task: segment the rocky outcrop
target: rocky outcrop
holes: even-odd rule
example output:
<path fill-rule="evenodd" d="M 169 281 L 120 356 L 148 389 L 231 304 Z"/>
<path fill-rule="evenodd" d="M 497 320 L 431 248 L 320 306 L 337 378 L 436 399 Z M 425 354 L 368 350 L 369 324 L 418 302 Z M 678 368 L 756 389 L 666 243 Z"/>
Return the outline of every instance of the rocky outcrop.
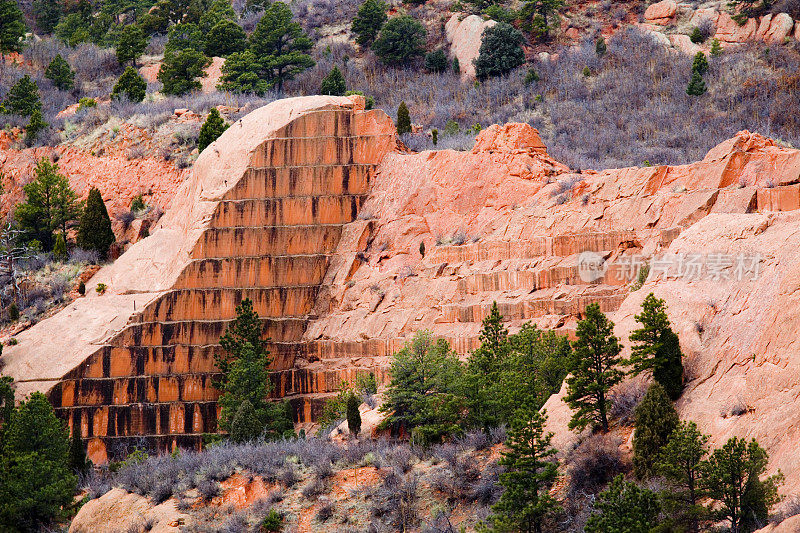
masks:
<path fill-rule="evenodd" d="M 672 0 L 662 0 L 648 6 L 644 13 L 644 17 L 647 22 L 654 24 L 665 25 L 670 23 L 677 13 L 678 7 L 676 2 Z"/>
<path fill-rule="evenodd" d="M 470 15 L 461 19 L 459 14 L 453 14 L 445 25 L 446 36 L 450 46 L 450 56 L 459 60 L 462 78 L 475 78 L 475 68 L 473 62 L 478 56 L 484 30 L 496 24 L 494 20 L 484 20 L 476 15 Z"/>
<path fill-rule="evenodd" d="M 271 339 L 280 396 L 314 390 L 306 375 L 295 369 L 294 360 L 331 255 L 342 233 L 342 224 L 354 220 L 366 193 L 376 164 L 395 146 L 394 126 L 386 115 L 377 111 L 363 112 L 363 97 L 311 97 L 284 100 L 265 106 L 234 125 L 202 153 L 190 178 L 176 194 L 170 211 L 146 239 L 140 241 L 113 264 L 99 271 L 87 288 L 87 297 L 72 303 L 66 309 L 17 336 L 19 344 L 8 348 L 3 355 L 4 372 L 15 378 L 20 398 L 32 390 L 45 390 L 61 416 L 88 441 L 93 461 L 103 461 L 107 447 L 144 436 L 160 447 L 197 445 L 202 433 L 216 430 L 217 393 L 211 385 L 214 353 L 226 325 L 235 315 L 235 305 L 248 296 L 264 321 L 264 336 Z M 93 290 L 101 282 L 109 288 L 102 296 Z M 298 406 L 299 417 L 308 416 L 308 410 Z"/>
<path fill-rule="evenodd" d="M 774 15 L 768 14 L 759 19 L 749 18 L 741 25 L 732 18 L 730 14 L 721 11 L 717 18 L 717 30 L 715 36 L 720 42 L 730 44 L 739 44 L 751 41 L 760 41 L 770 44 L 782 44 L 793 36 L 792 30 L 796 22 L 786 13 L 781 13 Z M 800 40 L 795 34 L 794 40 Z"/>
<path fill-rule="evenodd" d="M 69 526 L 69 533 L 114 533 L 122 531 L 147 531 L 155 533 L 176 533 L 182 530 L 187 524 L 190 519 L 188 515 L 177 510 L 176 501 L 172 499 L 158 505 L 154 505 L 149 498 L 130 493 L 120 488 L 115 488 L 98 498 L 90 501 L 83 505 Z"/>

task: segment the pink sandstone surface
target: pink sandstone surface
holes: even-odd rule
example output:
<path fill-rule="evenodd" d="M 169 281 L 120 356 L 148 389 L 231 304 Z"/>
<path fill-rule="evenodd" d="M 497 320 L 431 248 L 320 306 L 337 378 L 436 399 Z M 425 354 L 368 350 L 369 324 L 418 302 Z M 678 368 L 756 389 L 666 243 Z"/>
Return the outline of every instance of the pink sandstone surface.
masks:
<path fill-rule="evenodd" d="M 536 130 L 525 124 L 494 125 L 481 133 L 472 151 L 397 151 L 392 123 L 381 111 L 363 112 L 359 98 L 312 97 L 278 101 L 245 117 L 205 151 L 154 232 L 96 275 L 84 298 L 18 336 L 19 344 L 4 350 L 5 371 L 18 379 L 18 394 L 44 389 L 60 403 L 59 414 L 80 427 L 96 457 L 103 457 L 104 428 L 114 428 L 120 436 L 157 435 L 162 445 L 189 444 L 185 437 L 215 428 L 216 398 L 207 382 L 214 345 L 240 297 L 250 296 L 263 317 L 276 361 L 276 395 L 293 399 L 299 423 L 313 421 L 321 402 L 359 371 L 373 371 L 384 379 L 390 356 L 422 328 L 448 340 L 463 357 L 477 346 L 481 321 L 496 300 L 512 332 L 527 320 L 570 335 L 586 304 L 597 302 L 614 320 L 624 345 L 642 298 L 651 291 L 665 300 L 687 357 L 687 388 L 677 406 L 682 417 L 697 421 L 717 446 L 732 435 L 757 437 L 771 455 L 770 470 L 785 472 L 787 493 L 800 491 L 800 467 L 794 458 L 800 424 L 800 366 L 793 333 L 798 320 L 800 181 L 800 153 L 747 130 L 711 149 L 702 161 L 684 165 L 576 172 L 550 157 Z M 632 293 L 620 265 L 626 258 L 695 253 L 760 254 L 759 277 L 745 280 L 680 279 L 652 273 L 642 289 Z M 565 426 L 570 413 L 557 394 L 546 405 L 559 446 L 576 438 Z M 610 266 L 591 279 L 582 276 L 580 256 L 592 251 Z M 345 201 L 341 182 L 331 181 L 328 169 L 349 165 L 351 198 Z M 293 167 L 312 173 L 290 183 L 277 178 Z M 90 289 L 101 281 L 110 287 L 102 297 Z M 352 166 L 352 158 L 370 162 L 362 170 Z M 149 415 L 158 420 L 157 428 L 142 425 Z M 143 410 L 151 404 L 161 410 L 151 415 Z M 748 406 L 738 416 L 733 404 Z"/>
<path fill-rule="evenodd" d="M 671 21 L 677 12 L 678 7 L 676 2 L 672 0 L 662 0 L 648 6 L 644 14 L 644 19 L 653 24 L 666 25 Z"/>
<path fill-rule="evenodd" d="M 484 29 L 491 27 L 497 23 L 492 20 L 484 20 L 477 15 L 469 15 L 461 19 L 459 14 L 453 14 L 445 25 L 446 38 L 450 44 L 450 56 L 458 59 L 462 78 L 475 78 L 475 68 L 473 62 L 478 57 Z"/>

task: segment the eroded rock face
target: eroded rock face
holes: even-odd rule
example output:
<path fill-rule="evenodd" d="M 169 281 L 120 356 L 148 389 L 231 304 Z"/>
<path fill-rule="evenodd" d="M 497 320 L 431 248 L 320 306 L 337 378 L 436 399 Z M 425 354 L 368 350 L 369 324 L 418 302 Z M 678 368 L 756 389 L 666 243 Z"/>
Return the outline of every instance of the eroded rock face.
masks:
<path fill-rule="evenodd" d="M 650 23 L 664 25 L 669 24 L 677 12 L 677 3 L 672 0 L 662 0 L 648 6 L 643 17 Z"/>
<path fill-rule="evenodd" d="M 363 97 L 314 97 L 283 100 L 266 106 L 233 125 L 199 157 L 193 173 L 175 197 L 172 208 L 148 238 L 136 244 L 116 262 L 101 270 L 87 287 L 87 296 L 18 336 L 19 344 L 6 351 L 4 371 L 18 380 L 20 397 L 33 390 L 46 390 L 59 415 L 91 442 L 94 459 L 102 459 L 107 448 L 144 435 L 161 447 L 197 445 L 203 432 L 216 431 L 217 393 L 211 385 L 218 340 L 242 299 L 250 298 L 264 325 L 264 334 L 275 357 L 277 392 L 280 397 L 317 389 L 302 371 L 295 370 L 294 360 L 331 255 L 340 239 L 343 224 L 354 220 L 365 197 L 375 169 L 386 152 L 395 148 L 395 131 L 390 119 L 380 111 L 363 112 Z M 109 288 L 102 296 L 93 290 L 101 282 Z M 299 407 L 300 417 L 309 412 Z"/>
<path fill-rule="evenodd" d="M 158 533 L 177 533 L 190 523 L 190 516 L 177 511 L 175 499 L 171 499 L 161 504 L 154 506 L 149 498 L 130 493 L 120 488 L 115 488 L 99 498 L 90 501 L 83 505 L 78 513 L 70 524 L 69 533 L 116 533 L 120 531 L 148 531 Z"/>
<path fill-rule="evenodd" d="M 483 19 L 476 15 L 470 15 L 460 19 L 458 14 L 453 14 L 445 26 L 447 39 L 450 44 L 450 57 L 458 58 L 461 71 L 462 78 L 475 78 L 475 68 L 473 62 L 478 57 L 484 29 L 495 25 L 496 21 Z"/>

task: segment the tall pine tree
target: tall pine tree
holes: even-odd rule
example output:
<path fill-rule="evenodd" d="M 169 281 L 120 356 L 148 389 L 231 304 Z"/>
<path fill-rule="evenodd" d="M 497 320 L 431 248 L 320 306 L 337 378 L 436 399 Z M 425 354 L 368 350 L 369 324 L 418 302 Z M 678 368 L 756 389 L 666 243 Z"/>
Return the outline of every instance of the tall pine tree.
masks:
<path fill-rule="evenodd" d="M 23 44 L 22 40 L 27 29 L 24 20 L 24 16 L 16 0 L 0 0 L 0 62 L 5 54 L 12 52 L 18 52 L 22 50 Z"/>
<path fill-rule="evenodd" d="M 503 531 L 525 531 L 531 533 L 542 533 L 544 517 L 558 509 L 557 501 L 548 492 L 557 476 L 557 462 L 552 458 L 557 452 L 551 445 L 552 433 L 544 433 L 543 429 L 547 416 L 535 409 L 519 410 L 511 425 L 506 442 L 508 449 L 498 463 L 506 467 L 506 471 L 500 475 L 499 484 L 505 488 L 500 500 L 493 508 L 494 514 L 493 519 L 496 529 Z"/>
<path fill-rule="evenodd" d="M 357 35 L 356 42 L 360 45 L 365 47 L 370 46 L 377 36 L 379 32 L 388 19 L 386 12 L 387 8 L 386 4 L 381 0 L 366 0 L 359 8 L 357 14 L 352 23 L 352 31 Z"/>
<path fill-rule="evenodd" d="M 620 361 L 619 354 L 622 348 L 613 332 L 614 324 L 602 313 L 598 304 L 594 303 L 586 306 L 584 319 L 578 322 L 576 333 L 577 339 L 573 344 L 573 350 L 569 370 L 572 375 L 567 378 L 568 391 L 564 401 L 575 411 L 569 424 L 570 429 L 582 429 L 593 423 L 599 425 L 604 432 L 608 430 L 608 391 L 622 379 L 623 373 L 616 368 Z"/>
<path fill-rule="evenodd" d="M 78 228 L 77 241 L 78 246 L 84 249 L 97 251 L 102 260 L 107 258 L 109 249 L 116 239 L 112 230 L 111 223 L 107 210 L 99 190 L 92 187 L 88 196 L 85 209 Z"/>
<path fill-rule="evenodd" d="M 655 468 L 660 452 L 669 440 L 670 436 L 679 423 L 678 414 L 662 386 L 656 382 L 651 385 L 640 403 L 635 410 L 635 428 L 633 440 L 634 458 L 633 458 L 635 473 L 641 479 L 648 477 L 656 473 Z"/>
<path fill-rule="evenodd" d="M 656 298 L 652 292 L 644 300 L 642 304 L 642 312 L 635 316 L 635 320 L 643 326 L 633 331 L 628 338 L 633 344 L 631 350 L 631 358 L 622 363 L 632 366 L 631 373 L 635 375 L 647 371 L 652 372 L 653 378 L 662 385 L 671 399 L 676 400 L 680 395 L 683 384 L 683 377 L 682 354 L 677 335 L 672 331 L 666 312 L 665 300 Z"/>

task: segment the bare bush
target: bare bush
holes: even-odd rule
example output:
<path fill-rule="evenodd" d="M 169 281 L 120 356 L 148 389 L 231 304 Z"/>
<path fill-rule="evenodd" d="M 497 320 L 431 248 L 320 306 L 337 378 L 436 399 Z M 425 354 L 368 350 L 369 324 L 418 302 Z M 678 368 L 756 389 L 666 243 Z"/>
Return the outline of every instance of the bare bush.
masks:
<path fill-rule="evenodd" d="M 623 426 L 631 426 L 635 423 L 634 414 L 635 409 L 641 401 L 646 393 L 650 381 L 643 374 L 621 382 L 610 391 L 609 398 L 611 405 L 609 411 L 609 415 L 611 419 L 619 421 Z"/>
<path fill-rule="evenodd" d="M 573 494 L 581 492 L 596 493 L 600 488 L 617 474 L 626 472 L 631 468 L 620 451 L 621 439 L 608 435 L 597 434 L 584 439 L 575 450 L 568 455 L 566 461 L 569 478 L 569 493 Z"/>

